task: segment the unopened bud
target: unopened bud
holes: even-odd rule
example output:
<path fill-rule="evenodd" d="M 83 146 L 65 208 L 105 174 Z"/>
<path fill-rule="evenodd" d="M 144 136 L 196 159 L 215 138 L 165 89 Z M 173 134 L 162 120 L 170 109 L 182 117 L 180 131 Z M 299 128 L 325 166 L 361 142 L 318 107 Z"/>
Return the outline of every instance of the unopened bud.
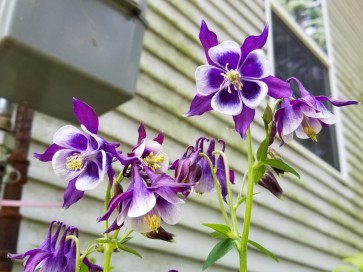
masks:
<path fill-rule="evenodd" d="M 263 176 L 259 182 L 258 184 L 270 191 L 271 193 L 277 197 L 277 198 L 282 199 L 283 195 L 283 191 L 279 184 L 277 180 L 271 171 L 268 170 Z"/>

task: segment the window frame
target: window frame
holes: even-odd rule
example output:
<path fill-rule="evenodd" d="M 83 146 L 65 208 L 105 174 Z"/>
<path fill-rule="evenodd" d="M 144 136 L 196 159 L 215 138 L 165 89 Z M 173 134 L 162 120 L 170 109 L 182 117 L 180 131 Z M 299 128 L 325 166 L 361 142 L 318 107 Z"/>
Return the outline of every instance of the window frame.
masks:
<path fill-rule="evenodd" d="M 271 28 L 272 24 L 272 13 L 274 13 L 299 40 L 317 59 L 328 71 L 330 90 L 332 98 L 338 98 L 337 93 L 338 94 L 335 74 L 334 59 L 332 54 L 333 50 L 332 46 L 331 39 L 326 0 L 322 0 L 322 10 L 326 39 L 326 52 L 324 52 L 312 38 L 306 34 L 302 28 L 294 20 L 281 4 L 280 4 L 275 0 L 265 0 L 265 18 Z M 314 160 L 314 163 L 318 163 L 323 169 L 331 173 L 340 177 L 347 176 L 347 167 L 346 154 L 343 131 L 342 119 L 339 110 L 335 110 L 334 113 L 337 117 L 337 121 L 333 128 L 335 130 L 336 138 L 337 151 L 339 158 L 339 170 L 334 167 L 325 161 L 296 141 L 294 141 L 294 149 L 305 157 Z M 272 31 L 270 28 L 270 34 L 267 41 L 267 52 L 273 74 L 275 74 L 275 67 L 273 39 Z"/>

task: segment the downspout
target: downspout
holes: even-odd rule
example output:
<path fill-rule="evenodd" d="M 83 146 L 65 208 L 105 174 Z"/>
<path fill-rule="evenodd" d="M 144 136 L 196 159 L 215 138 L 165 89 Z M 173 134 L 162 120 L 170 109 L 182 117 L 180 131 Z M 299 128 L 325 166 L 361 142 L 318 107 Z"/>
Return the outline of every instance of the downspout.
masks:
<path fill-rule="evenodd" d="M 27 158 L 31 136 L 31 128 L 33 117 L 33 111 L 28 107 L 19 105 L 17 108 L 15 124 L 14 125 L 13 133 L 15 140 L 15 146 L 10 155 L 7 161 L 8 165 L 11 165 L 15 170 L 20 172 L 20 178 L 17 182 L 4 184 L 3 199 L 16 200 L 20 200 L 21 198 L 23 185 L 27 182 L 27 174 L 29 163 Z M 19 212 L 19 207 L 4 207 L 0 207 L 0 271 L 5 272 L 10 272 L 12 268 L 12 261 L 6 257 L 7 253 L 15 253 L 17 247 L 19 231 L 22 216 Z M 12 174 L 10 170 L 10 180 Z"/>

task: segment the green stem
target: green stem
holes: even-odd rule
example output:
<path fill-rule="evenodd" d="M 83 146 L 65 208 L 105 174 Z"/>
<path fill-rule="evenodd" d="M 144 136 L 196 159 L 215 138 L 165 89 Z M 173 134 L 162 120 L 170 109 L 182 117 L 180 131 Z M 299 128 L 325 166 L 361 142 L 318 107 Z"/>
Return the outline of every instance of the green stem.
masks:
<path fill-rule="evenodd" d="M 79 272 L 80 270 L 80 248 L 79 241 L 77 237 L 73 235 L 68 235 L 66 238 L 66 240 L 72 239 L 76 246 L 76 257 L 75 268 L 75 272 Z"/>
<path fill-rule="evenodd" d="M 248 172 L 248 186 L 246 200 L 245 214 L 244 219 L 243 230 L 239 248 L 240 260 L 240 272 L 247 272 L 247 248 L 248 240 L 250 225 L 252 211 L 253 197 L 254 183 L 255 175 L 254 160 L 252 148 L 252 141 L 250 127 L 247 132 L 248 150 L 248 163 L 249 167 Z"/>
<path fill-rule="evenodd" d="M 246 178 L 248 174 L 248 171 L 246 171 L 243 176 L 242 182 L 239 194 L 238 195 L 238 199 L 242 198 L 242 196 L 245 184 Z"/>
<path fill-rule="evenodd" d="M 113 249 L 109 243 L 105 243 L 104 248 L 104 264 L 103 271 L 105 272 L 109 272 L 110 270 L 111 254 L 112 256 Z M 108 183 L 107 188 L 105 196 L 104 206 L 104 210 L 107 211 L 109 202 L 111 197 L 111 190 L 109 182 Z M 105 220 L 104 225 L 105 232 L 106 232 L 109 226 L 108 225 L 108 220 Z M 109 241 L 109 237 L 107 233 L 104 234 L 104 239 Z"/>
<path fill-rule="evenodd" d="M 225 209 L 222 197 L 221 191 L 216 175 L 216 170 L 213 166 L 213 164 L 209 157 L 205 154 L 204 153 L 200 153 L 200 156 L 202 156 L 207 160 L 209 165 L 212 172 L 214 184 L 216 189 L 218 199 L 222 214 L 224 218 L 226 225 L 230 226 L 230 225 L 227 213 Z"/>

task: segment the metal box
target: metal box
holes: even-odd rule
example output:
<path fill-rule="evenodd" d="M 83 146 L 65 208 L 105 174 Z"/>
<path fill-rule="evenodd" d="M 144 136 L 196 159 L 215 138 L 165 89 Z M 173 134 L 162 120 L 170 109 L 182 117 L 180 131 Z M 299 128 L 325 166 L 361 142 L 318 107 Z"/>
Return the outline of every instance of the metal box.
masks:
<path fill-rule="evenodd" d="M 131 98 L 135 92 L 143 37 L 146 24 L 144 17 L 146 9 L 146 0 L 137 2 L 129 0 L 0 0 L 0 96 L 17 103 L 25 104 L 34 109 L 56 117 L 70 121 L 75 121 L 72 112 L 72 97 L 76 97 L 89 103 L 100 114 L 112 109 Z"/>

